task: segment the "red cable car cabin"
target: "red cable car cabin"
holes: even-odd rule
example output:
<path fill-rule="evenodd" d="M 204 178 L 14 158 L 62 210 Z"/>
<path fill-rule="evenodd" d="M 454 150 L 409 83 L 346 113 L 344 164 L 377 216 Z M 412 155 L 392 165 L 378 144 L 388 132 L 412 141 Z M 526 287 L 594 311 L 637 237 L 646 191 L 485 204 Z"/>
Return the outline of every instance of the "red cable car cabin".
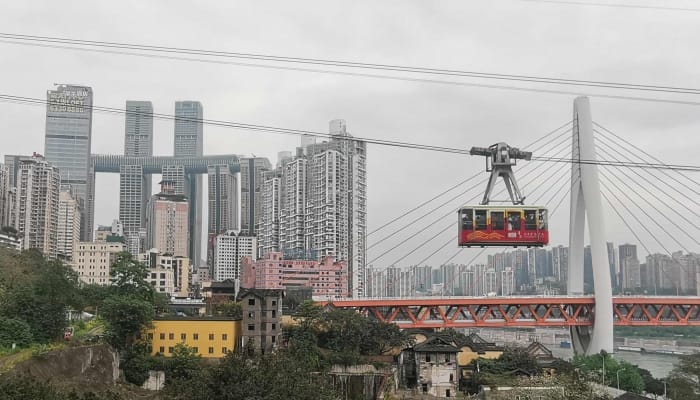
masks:
<path fill-rule="evenodd" d="M 539 247 L 549 244 L 548 230 L 547 209 L 543 207 L 518 205 L 516 206 L 465 206 L 458 211 L 459 218 L 458 243 L 461 247 L 481 246 L 515 246 Z"/>

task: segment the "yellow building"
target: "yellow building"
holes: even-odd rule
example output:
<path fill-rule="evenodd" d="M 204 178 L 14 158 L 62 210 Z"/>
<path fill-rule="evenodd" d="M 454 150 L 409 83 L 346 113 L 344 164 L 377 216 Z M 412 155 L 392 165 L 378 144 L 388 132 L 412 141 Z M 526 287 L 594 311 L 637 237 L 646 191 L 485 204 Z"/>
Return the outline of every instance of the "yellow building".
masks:
<path fill-rule="evenodd" d="M 172 354 L 175 346 L 180 342 L 192 348 L 203 358 L 222 358 L 229 352 L 234 351 L 241 342 L 241 320 L 221 317 L 179 317 L 166 319 L 154 319 L 152 323 L 154 327 L 147 332 L 147 337 L 151 342 L 153 355 L 159 354 L 169 358 Z"/>

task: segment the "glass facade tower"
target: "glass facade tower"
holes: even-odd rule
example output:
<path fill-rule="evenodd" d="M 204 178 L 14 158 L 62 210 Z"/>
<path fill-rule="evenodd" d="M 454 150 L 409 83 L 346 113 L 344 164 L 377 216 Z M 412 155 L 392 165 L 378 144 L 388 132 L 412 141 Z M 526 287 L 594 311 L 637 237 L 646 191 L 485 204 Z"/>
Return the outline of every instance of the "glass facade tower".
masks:
<path fill-rule="evenodd" d="M 82 240 L 90 240 L 92 235 L 92 228 L 94 221 L 94 189 L 88 176 L 90 164 L 93 93 L 91 87 L 72 85 L 58 85 L 55 90 L 47 91 L 46 125 L 44 158 L 59 170 L 62 189 L 69 190 L 76 196 L 81 212 L 81 223 L 80 236 Z"/>

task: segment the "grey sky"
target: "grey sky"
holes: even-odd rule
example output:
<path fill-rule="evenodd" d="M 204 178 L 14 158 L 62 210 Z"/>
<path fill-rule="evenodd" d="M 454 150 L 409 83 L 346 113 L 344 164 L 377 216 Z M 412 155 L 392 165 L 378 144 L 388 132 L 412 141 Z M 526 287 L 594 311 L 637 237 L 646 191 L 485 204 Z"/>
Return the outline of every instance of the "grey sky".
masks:
<path fill-rule="evenodd" d="M 0 15 L 0 30 L 5 32 L 304 57 L 457 69 L 462 70 L 700 88 L 699 54 L 700 13 L 668 10 L 598 7 L 505 0 L 489 2 L 361 1 L 282 1 L 192 1 L 63 1 L 6 2 Z M 54 82 L 91 85 L 96 105 L 123 108 L 126 100 L 151 100 L 156 112 L 173 114 L 175 100 L 200 100 L 207 118 L 326 132 L 329 119 L 345 118 L 353 135 L 456 147 L 486 146 L 501 140 L 521 147 L 571 119 L 573 96 L 386 80 L 113 55 L 0 44 L 1 93 L 42 98 Z M 483 160 L 415 150 L 370 146 L 368 152 L 370 231 L 391 218 L 483 168 Z M 695 155 L 700 149 L 700 106 L 592 98 L 593 119 L 670 164 L 698 164 Z M 43 152 L 45 108 L 0 102 L 1 137 L 0 154 Z M 294 150 L 299 138 L 205 126 L 205 153 L 255 154 L 276 161 L 277 151 Z M 123 153 L 124 118 L 95 113 L 93 129 L 93 153 Z M 118 214 L 118 175 L 98 176 L 96 222 L 107 224 Z M 156 154 L 172 154 L 173 122 L 154 121 Z M 552 221 L 552 244 L 568 243 L 568 200 Z M 608 240 L 637 242 L 612 212 L 608 212 Z M 600 89 L 587 92 L 700 101 L 700 97 Z M 417 262 L 448 240 L 445 234 L 401 263 Z M 405 243 L 409 249 L 447 224 L 448 219 Z M 456 243 L 436 255 L 429 263 L 437 264 L 455 252 Z M 374 264 L 383 265 L 401 257 L 400 249 Z M 513 83 L 517 86 L 569 90 L 563 87 Z M 465 250 L 456 262 L 469 260 L 476 250 Z M 370 251 L 369 260 L 388 247 L 381 246 Z M 647 236 L 645 241 L 656 251 L 661 248 Z M 662 239 L 671 250 L 679 248 L 669 239 Z M 687 238 L 683 243 L 696 251 L 700 250 Z M 693 2 L 677 2 L 676 7 L 691 7 Z M 396 236 L 396 242 L 408 240 L 405 233 Z M 504 83 L 471 79 L 464 82 Z M 424 220 L 431 222 L 448 209 Z M 639 2 L 646 5 L 658 5 L 662 2 Z M 388 229 L 371 237 L 381 238 Z M 532 194 L 534 185 L 523 190 Z"/>

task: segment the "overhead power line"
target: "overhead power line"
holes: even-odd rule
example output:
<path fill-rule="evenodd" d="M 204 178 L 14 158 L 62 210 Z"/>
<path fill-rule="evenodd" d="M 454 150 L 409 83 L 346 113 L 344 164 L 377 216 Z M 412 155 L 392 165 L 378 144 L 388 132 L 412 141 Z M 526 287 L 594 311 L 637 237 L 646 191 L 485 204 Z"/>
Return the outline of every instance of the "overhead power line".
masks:
<path fill-rule="evenodd" d="M 550 4 L 563 5 L 588 6 L 600 7 L 617 8 L 644 9 L 680 11 L 700 12 L 699 8 L 674 7 L 664 6 L 658 6 L 635 4 L 611 3 L 588 2 L 561 0 L 520 0 L 525 2 L 546 3 Z"/>
<path fill-rule="evenodd" d="M 314 131 L 294 129 L 210 119 L 175 116 L 171 114 L 141 112 L 129 110 L 128 113 L 132 115 L 147 115 L 160 120 L 167 120 L 193 122 L 200 122 L 205 125 L 288 135 L 305 136 L 312 136 L 324 138 L 352 141 L 359 141 L 379 145 L 414 149 L 456 154 L 469 155 L 469 150 L 465 148 L 460 148 L 413 143 L 409 142 L 360 137 L 347 137 Z M 674 170 L 694 172 L 700 172 L 700 166 L 674 164 L 639 162 L 618 162 L 606 160 L 594 160 L 532 156 L 532 161 L 601 165 Z M 61 105 L 61 102 L 53 102 L 38 98 L 0 94 L 0 101 L 22 104 L 27 104 L 39 106 L 44 105 Z M 126 115 L 127 109 L 91 105 L 90 107 L 93 111 L 111 114 Z"/>
<path fill-rule="evenodd" d="M 417 82 L 443 84 L 566 95 L 591 95 L 601 98 L 694 105 L 700 105 L 699 101 L 628 96 L 623 95 L 599 94 L 547 89 L 487 84 L 459 81 L 449 81 L 407 76 L 393 76 L 336 70 L 305 68 L 296 65 L 310 65 L 351 69 L 387 71 L 422 75 L 514 81 L 533 83 L 641 91 L 681 94 L 700 94 L 700 89 L 658 85 L 637 84 L 601 81 L 543 77 L 526 75 L 505 74 L 395 65 L 268 55 L 262 54 L 219 51 L 100 41 L 6 33 L 0 33 L 0 43 L 43 47 L 167 59 L 274 69 L 299 71 Z M 230 59 L 238 59 L 278 63 L 274 64 L 246 63 L 226 61 Z M 211 58 L 192 58 L 169 55 L 170 54 L 206 56 Z"/>

